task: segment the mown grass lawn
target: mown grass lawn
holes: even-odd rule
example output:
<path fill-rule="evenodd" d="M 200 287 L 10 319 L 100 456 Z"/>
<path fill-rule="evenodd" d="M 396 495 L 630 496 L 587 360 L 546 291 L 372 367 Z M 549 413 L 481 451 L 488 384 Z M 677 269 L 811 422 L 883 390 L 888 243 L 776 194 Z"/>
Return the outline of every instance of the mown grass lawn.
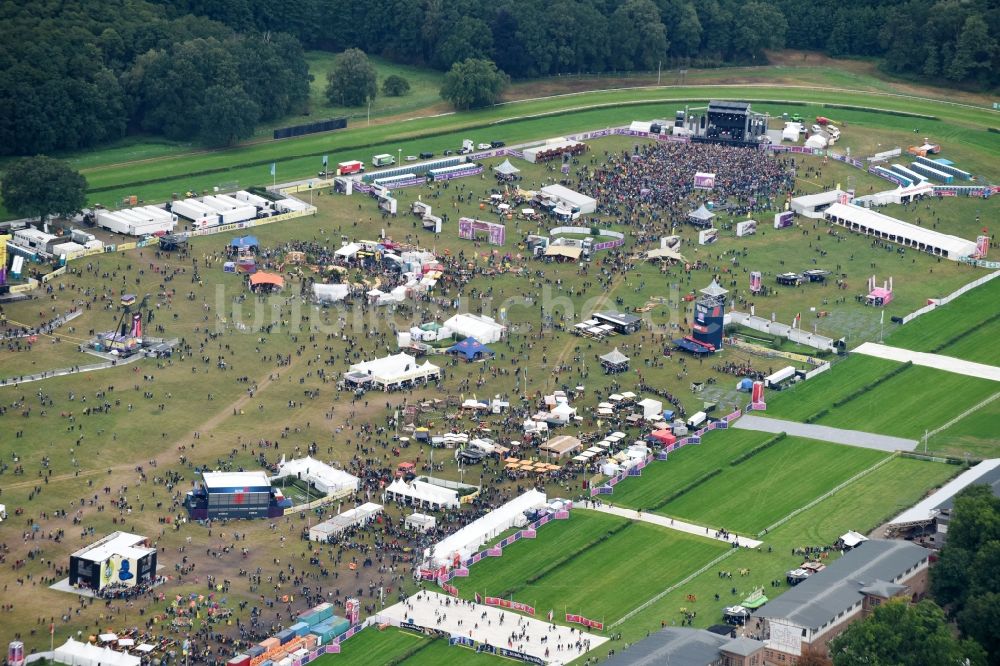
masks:
<path fill-rule="evenodd" d="M 621 616 L 642 601 L 684 577 L 726 550 L 727 545 L 640 522 L 628 524 L 610 537 L 588 547 L 586 544 L 601 536 L 602 531 L 589 529 L 596 524 L 607 525 L 604 521 L 594 522 L 592 512 L 575 508 L 564 528 L 545 533 L 554 526 L 548 525 L 539 530 L 537 539 L 521 541 L 507 548 L 503 557 L 478 563 L 470 569 L 470 577 L 457 583 L 462 597 L 473 598 L 475 593 L 505 596 L 535 606 L 537 614 L 546 614 L 551 608 L 557 615 L 567 612 L 582 614 L 593 619 L 611 621 Z M 587 538 L 579 538 L 576 531 L 586 531 Z M 560 558 L 567 558 L 564 563 L 552 567 Z"/>
<path fill-rule="evenodd" d="M 667 461 L 655 461 L 643 468 L 641 476 L 628 478 L 615 486 L 612 494 L 602 498 L 615 505 L 643 510 L 647 510 L 661 503 L 667 496 L 715 468 L 728 465 L 728 461 L 767 440 L 772 435 L 759 432 L 733 429 L 724 431 L 714 431 L 706 434 L 699 445 L 689 445 L 670 454 Z"/>
<path fill-rule="evenodd" d="M 342 643 L 340 654 L 325 655 L 312 662 L 318 666 L 378 666 L 391 663 L 407 654 L 424 649 L 432 643 L 432 639 L 423 635 L 394 628 L 381 631 L 374 627 L 369 627 Z"/>
<path fill-rule="evenodd" d="M 917 318 L 899 328 L 886 338 L 885 343 L 889 345 L 919 351 L 930 352 L 966 331 L 972 331 L 977 335 L 984 322 L 997 314 L 997 304 L 1000 299 L 1000 279 L 994 279 L 968 292 L 951 302 Z M 988 346 L 980 353 L 988 359 L 981 362 L 988 362 L 991 353 L 994 364 L 1000 363 L 1000 352 L 995 344 Z M 939 353 L 965 358 L 959 353 L 953 353 L 944 348 Z M 1000 326 L 995 324 L 984 330 L 996 332 Z M 958 350 L 968 351 L 964 345 Z"/>
<path fill-rule="evenodd" d="M 977 404 L 1000 389 L 996 382 L 943 371 L 926 367 L 913 366 L 903 372 L 818 419 L 818 424 L 918 439 L 928 430 L 942 426 L 952 418 Z M 985 436 L 996 432 L 994 428 L 980 433 Z"/>
<path fill-rule="evenodd" d="M 767 417 L 801 421 L 825 408 L 830 408 L 833 403 L 847 396 L 864 385 L 871 383 L 899 366 L 897 362 L 858 354 L 834 364 L 830 370 L 804 382 L 782 391 L 766 391 Z"/>
<path fill-rule="evenodd" d="M 729 458 L 718 462 L 723 472 L 659 509 L 658 513 L 740 533 L 756 533 L 861 471 L 870 467 L 888 455 L 883 452 L 792 437 L 788 437 L 738 465 L 729 465 Z"/>

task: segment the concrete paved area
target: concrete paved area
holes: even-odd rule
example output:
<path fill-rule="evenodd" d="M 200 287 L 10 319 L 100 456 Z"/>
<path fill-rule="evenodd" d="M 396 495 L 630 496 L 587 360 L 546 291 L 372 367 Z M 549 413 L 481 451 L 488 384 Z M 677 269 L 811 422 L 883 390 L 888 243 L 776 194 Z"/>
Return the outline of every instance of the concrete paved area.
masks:
<path fill-rule="evenodd" d="M 591 500 L 585 502 L 583 507 L 601 512 L 615 515 L 634 520 L 643 521 L 663 527 L 705 538 L 736 544 L 741 547 L 757 548 L 762 542 L 744 535 L 740 535 L 727 532 L 721 532 L 715 529 L 674 519 L 654 513 L 642 512 L 631 509 L 616 507 L 608 505 L 607 500 L 599 500 L 604 504 L 596 504 Z"/>
<path fill-rule="evenodd" d="M 929 367 L 948 372 L 1000 382 L 1000 367 L 973 362 L 945 355 L 919 352 L 876 343 L 867 342 L 852 350 L 853 352 L 900 362 L 910 361 L 915 365 Z"/>
<path fill-rule="evenodd" d="M 900 451 L 913 451 L 917 446 L 919 441 L 866 432 L 812 424 L 808 424 L 753 415 L 745 415 L 734 422 L 731 427 L 762 432 L 775 433 L 784 432 L 788 435 L 889 452 Z"/>
<path fill-rule="evenodd" d="M 495 646 L 516 650 L 536 657 L 547 663 L 554 662 L 567 663 L 608 641 L 605 637 L 584 632 L 580 629 L 544 621 L 550 608 L 535 608 L 537 619 L 510 610 L 467 601 L 436 592 L 422 591 L 377 613 L 378 621 L 398 626 L 401 621 L 407 621 L 417 625 L 441 630 Z M 563 608 L 555 609 L 555 619 L 564 619 Z M 569 609 L 570 612 L 585 613 L 587 609 Z M 456 655 L 461 655 L 462 647 L 455 647 Z M 451 581 L 461 587 L 461 578 Z M 530 604 L 529 599 L 519 600 Z"/>

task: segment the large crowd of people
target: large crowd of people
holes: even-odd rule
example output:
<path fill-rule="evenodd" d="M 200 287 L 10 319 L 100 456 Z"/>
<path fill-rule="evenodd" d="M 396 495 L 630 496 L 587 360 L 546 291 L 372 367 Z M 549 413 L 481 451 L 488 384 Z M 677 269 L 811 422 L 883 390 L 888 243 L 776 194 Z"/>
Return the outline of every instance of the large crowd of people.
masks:
<path fill-rule="evenodd" d="M 684 222 L 689 212 L 709 199 L 732 214 L 737 215 L 768 209 L 778 209 L 782 198 L 794 190 L 794 158 L 776 158 L 759 149 L 702 143 L 669 143 L 661 142 L 636 148 L 633 152 L 610 153 L 605 162 L 594 169 L 578 170 L 577 188 L 599 201 L 598 214 L 614 218 L 617 223 L 635 225 L 640 223 L 661 221 L 669 226 Z M 694 183 L 696 172 L 715 174 L 715 184 L 711 190 L 696 189 Z"/>

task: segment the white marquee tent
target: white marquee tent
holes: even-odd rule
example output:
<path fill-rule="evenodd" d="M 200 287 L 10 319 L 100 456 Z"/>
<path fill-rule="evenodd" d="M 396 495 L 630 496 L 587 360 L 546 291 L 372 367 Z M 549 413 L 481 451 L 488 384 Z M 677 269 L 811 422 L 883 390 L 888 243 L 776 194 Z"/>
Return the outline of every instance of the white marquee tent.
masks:
<path fill-rule="evenodd" d="M 320 302 L 338 302 L 344 300 L 350 291 L 350 286 L 345 284 L 325 284 L 315 283 L 312 288 L 314 298 Z"/>
<path fill-rule="evenodd" d="M 491 344 L 500 341 L 506 331 L 506 327 L 487 316 L 468 313 L 458 313 L 443 323 L 443 327 L 449 329 L 454 333 L 466 337 L 472 337 L 484 344 Z"/>
<path fill-rule="evenodd" d="M 486 542 L 512 527 L 526 524 L 525 511 L 540 508 L 548 502 L 545 493 L 532 489 L 488 513 L 444 539 L 425 551 L 425 568 L 437 568 L 443 566 L 450 566 L 456 552 L 464 559 L 470 557 Z"/>
<path fill-rule="evenodd" d="M 305 480 L 315 485 L 317 489 L 329 495 L 338 495 L 356 491 L 359 486 L 359 478 L 349 473 L 307 456 L 303 458 L 286 461 L 282 458 L 278 465 L 278 472 L 272 479 L 272 481 L 289 476 Z"/>
<path fill-rule="evenodd" d="M 408 483 L 401 479 L 396 479 L 386 489 L 383 495 L 383 500 L 393 500 L 399 503 L 433 509 L 458 508 L 460 504 L 459 495 L 455 490 L 417 480 Z"/>
<path fill-rule="evenodd" d="M 54 650 L 54 661 L 71 666 L 139 666 L 141 661 L 139 657 L 116 651 L 106 647 L 100 647 L 87 643 L 79 642 L 70 638 L 62 645 Z"/>
<path fill-rule="evenodd" d="M 404 353 L 400 353 L 390 356 L 354 364 L 349 367 L 349 374 L 357 376 L 366 375 L 377 387 L 385 389 L 395 388 L 406 382 L 416 382 L 434 380 L 440 375 L 440 368 L 427 361 L 420 365 L 414 356 Z"/>

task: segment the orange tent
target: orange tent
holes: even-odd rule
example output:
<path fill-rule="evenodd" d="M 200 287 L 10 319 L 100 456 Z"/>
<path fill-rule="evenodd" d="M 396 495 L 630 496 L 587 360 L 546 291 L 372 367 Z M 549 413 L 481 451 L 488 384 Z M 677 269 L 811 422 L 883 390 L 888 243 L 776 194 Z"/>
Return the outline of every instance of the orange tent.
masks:
<path fill-rule="evenodd" d="M 250 276 L 250 284 L 255 287 L 261 285 L 271 285 L 278 288 L 282 288 L 284 285 L 284 279 L 279 275 L 263 272 L 258 272 Z"/>

